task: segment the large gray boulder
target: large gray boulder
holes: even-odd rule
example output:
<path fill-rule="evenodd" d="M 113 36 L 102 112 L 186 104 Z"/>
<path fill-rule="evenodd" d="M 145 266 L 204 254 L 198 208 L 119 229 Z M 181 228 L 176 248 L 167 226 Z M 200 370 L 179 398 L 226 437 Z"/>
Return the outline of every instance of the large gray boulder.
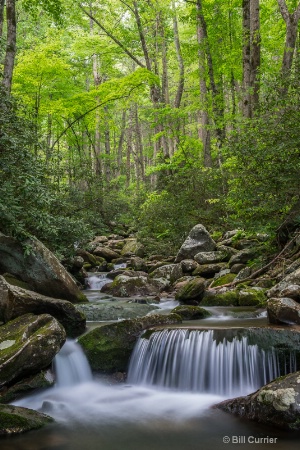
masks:
<path fill-rule="evenodd" d="M 85 331 L 86 325 L 86 321 L 84 315 L 79 311 L 75 307 L 71 302 L 65 300 L 50 298 L 32 291 L 27 290 L 11 285 L 0 275 L 0 320 L 6 322 L 28 313 L 39 314 L 49 314 L 57 319 L 62 324 L 66 331 L 68 336 L 73 337 L 77 337 Z"/>
<path fill-rule="evenodd" d="M 215 406 L 224 411 L 232 413 L 241 417 L 280 428 L 295 431 L 300 430 L 300 372 L 295 372 L 283 377 L 281 377 L 264 386 L 256 392 L 245 397 L 240 397 L 222 402 Z"/>
<path fill-rule="evenodd" d="M 182 285 L 177 291 L 175 295 L 175 299 L 180 301 L 186 304 L 198 304 L 202 300 L 204 293 L 206 282 L 205 278 L 199 277 L 194 277 Z"/>
<path fill-rule="evenodd" d="M 184 243 L 182 245 L 176 257 L 175 261 L 176 263 L 180 262 L 185 259 L 193 259 L 196 254 L 200 252 L 210 252 L 215 250 L 216 244 L 204 226 L 200 224 L 193 227 Z"/>
<path fill-rule="evenodd" d="M 73 278 L 65 269 L 52 252 L 44 246 L 41 242 L 34 238 L 28 239 L 23 244 L 11 237 L 0 234 L 0 273 L 9 273 L 29 284 L 31 290 L 50 297 L 63 299 L 75 303 L 87 300 L 76 284 Z M 25 255 L 25 248 L 28 249 Z"/>
<path fill-rule="evenodd" d="M 123 273 L 123 274 L 117 276 L 112 283 L 105 284 L 100 291 L 118 297 L 148 296 L 156 296 L 159 292 L 165 288 L 167 282 L 165 279 L 165 285 L 163 281 L 151 279 L 146 276 L 141 275 L 135 276 L 131 276 L 131 274 L 127 274 Z"/>
<path fill-rule="evenodd" d="M 268 300 L 267 304 L 267 308 L 268 318 L 270 323 L 279 324 L 285 323 L 286 324 L 292 324 L 290 323 L 300 324 L 300 304 L 290 298 L 284 297 L 282 298 L 272 298 Z"/>
<path fill-rule="evenodd" d="M 172 284 L 177 280 L 183 276 L 183 273 L 182 268 L 180 264 L 167 264 L 156 269 L 152 272 L 151 273 L 150 277 L 156 279 L 164 278 L 170 282 Z"/>
<path fill-rule="evenodd" d="M 45 314 L 37 316 L 30 314 L 26 314 L 11 321 L 0 327 L 0 388 L 7 385 L 10 385 L 21 379 L 37 373 L 48 367 L 64 343 L 66 338 L 65 330 L 52 316 Z"/>
<path fill-rule="evenodd" d="M 285 277 L 277 284 L 268 291 L 268 297 L 283 297 L 287 296 L 287 291 L 286 291 L 289 287 L 290 286 L 300 286 L 300 268 L 298 268 L 298 269 L 289 274 Z M 300 300 L 300 296 L 296 298 Z"/>
<path fill-rule="evenodd" d="M 26 408 L 9 405 L 0 405 L 0 436 L 14 435 L 26 432 L 31 430 L 38 429 L 48 424 L 52 423 L 55 420 L 49 416 L 39 412 L 31 410 Z"/>

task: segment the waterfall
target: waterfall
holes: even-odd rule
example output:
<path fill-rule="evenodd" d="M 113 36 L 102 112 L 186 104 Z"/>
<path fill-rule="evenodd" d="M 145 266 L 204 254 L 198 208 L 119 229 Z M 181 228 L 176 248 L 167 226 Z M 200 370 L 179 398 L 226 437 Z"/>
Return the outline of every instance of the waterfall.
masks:
<path fill-rule="evenodd" d="M 89 364 L 85 355 L 80 345 L 72 340 L 67 340 L 63 346 L 60 351 L 56 356 L 54 360 L 54 365 L 56 376 L 56 384 L 58 387 L 65 386 L 70 386 L 84 382 L 89 381 L 93 379 L 91 370 Z"/>
<path fill-rule="evenodd" d="M 112 280 L 107 277 L 107 273 L 102 273 L 98 272 L 100 273 L 93 273 L 95 274 L 89 276 L 87 280 L 87 288 L 91 290 L 101 290 L 102 287 L 106 284 L 112 281 Z"/>
<path fill-rule="evenodd" d="M 239 340 L 235 338 L 230 342 L 225 338 L 220 342 L 215 341 L 213 330 L 207 331 L 179 329 L 171 330 L 165 330 L 151 333 L 149 339 L 141 337 L 136 345 L 131 358 L 128 374 L 128 382 L 132 384 L 139 384 L 160 386 L 185 391 L 203 392 L 231 396 L 244 395 L 256 390 L 271 380 L 282 374 L 280 372 L 278 355 L 274 349 L 267 351 L 259 349 L 257 345 L 249 345 L 246 336 Z M 296 370 L 295 364 L 293 357 L 289 355 L 286 365 L 286 373 Z"/>

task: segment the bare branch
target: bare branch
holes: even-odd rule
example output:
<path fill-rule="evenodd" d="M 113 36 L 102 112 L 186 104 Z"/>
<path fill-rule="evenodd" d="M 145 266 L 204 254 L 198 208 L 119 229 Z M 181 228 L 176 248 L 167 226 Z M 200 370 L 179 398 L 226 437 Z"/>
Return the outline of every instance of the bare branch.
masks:
<path fill-rule="evenodd" d="M 103 26 L 94 16 L 87 11 L 85 9 L 80 3 L 79 6 L 85 14 L 103 30 L 106 34 L 109 37 L 137 64 L 141 67 L 145 69 L 145 65 L 140 61 L 123 45 L 121 41 L 120 41 Z"/>
<path fill-rule="evenodd" d="M 290 20 L 290 14 L 287 7 L 285 0 L 276 0 L 278 1 L 278 5 L 282 16 L 285 22 L 288 23 Z"/>

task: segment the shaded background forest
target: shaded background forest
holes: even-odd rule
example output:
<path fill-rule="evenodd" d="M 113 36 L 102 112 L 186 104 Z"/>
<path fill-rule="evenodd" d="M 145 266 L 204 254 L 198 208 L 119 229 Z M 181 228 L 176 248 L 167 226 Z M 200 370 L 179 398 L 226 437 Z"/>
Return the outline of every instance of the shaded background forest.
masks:
<path fill-rule="evenodd" d="M 300 134 L 299 80 L 300 75 L 299 33 L 300 3 L 296 0 L 200 0 L 190 1 L 150 0 L 136 1 L 108 0 L 89 2 L 42 0 L 0 0 L 0 62 L 1 84 L 0 135 L 0 231 L 21 238 L 33 234 L 62 256 L 72 250 L 74 242 L 84 242 L 96 234 L 136 232 L 150 252 L 172 253 L 193 225 L 202 222 L 212 233 L 238 227 L 275 234 L 285 221 L 297 225 L 300 220 L 299 198 Z"/>

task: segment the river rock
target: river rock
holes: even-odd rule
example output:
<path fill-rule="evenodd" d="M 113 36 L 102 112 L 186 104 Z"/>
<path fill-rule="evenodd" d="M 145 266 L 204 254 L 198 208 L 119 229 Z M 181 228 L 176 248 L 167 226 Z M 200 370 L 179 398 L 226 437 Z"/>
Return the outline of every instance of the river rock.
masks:
<path fill-rule="evenodd" d="M 54 385 L 55 378 L 53 373 L 50 369 L 48 370 L 44 370 L 36 374 L 21 380 L 15 384 L 11 386 L 4 386 L 0 391 L 0 403 L 7 403 L 11 402 L 16 399 L 38 389 L 44 389 L 50 387 Z"/>
<path fill-rule="evenodd" d="M 141 332 L 145 329 L 158 325 L 169 325 L 182 322 L 180 316 L 174 314 L 170 314 L 165 316 L 159 315 L 150 315 L 138 319 L 126 320 L 116 323 L 96 328 L 77 339 L 86 354 L 92 369 L 104 373 L 123 372 L 127 370 L 129 359 L 135 344 Z"/>
<path fill-rule="evenodd" d="M 196 254 L 200 252 L 207 252 L 214 251 L 216 247 L 216 243 L 215 243 L 206 229 L 203 225 L 199 224 L 193 227 L 184 243 L 182 245 L 176 257 L 175 261 L 176 263 L 180 262 L 185 259 L 193 259 Z"/>
<path fill-rule="evenodd" d="M 197 253 L 194 257 L 195 261 L 199 263 L 200 264 L 210 264 L 219 263 L 229 259 L 228 254 L 224 251 L 213 251 L 209 252 L 203 252 Z"/>
<path fill-rule="evenodd" d="M 108 247 L 103 247 L 97 246 L 93 252 L 94 254 L 101 257 L 110 262 L 115 259 L 116 259 L 121 255 L 114 250 Z"/>
<path fill-rule="evenodd" d="M 101 291 L 114 296 L 119 297 L 147 296 L 156 295 L 162 290 L 166 288 L 166 283 L 160 280 L 155 280 L 151 279 L 146 276 L 133 276 L 130 274 L 122 274 L 117 276 L 112 283 L 107 284 L 102 287 Z"/>
<path fill-rule="evenodd" d="M 31 410 L 26 408 L 9 405 L 0 405 L 0 436 L 13 435 L 23 433 L 31 430 L 38 429 L 55 421 L 49 416 L 39 412 Z"/>
<path fill-rule="evenodd" d="M 149 304 L 145 299 L 145 303 L 141 304 L 133 301 L 126 301 L 116 301 L 96 304 L 98 303 L 80 304 L 75 307 L 84 314 L 87 320 L 92 321 L 106 321 L 135 318 L 144 316 L 159 307 Z"/>
<path fill-rule="evenodd" d="M 278 378 L 263 387 L 256 392 L 245 397 L 240 397 L 222 402 L 215 406 L 224 411 L 232 413 L 245 419 L 249 419 L 276 427 L 292 431 L 296 431 L 300 430 L 300 372 L 295 372 L 283 377 Z"/>
<path fill-rule="evenodd" d="M 268 291 L 268 297 L 283 297 L 284 295 L 285 290 L 289 288 L 290 285 L 296 286 L 294 285 L 300 286 L 300 268 L 289 274 L 285 277 L 277 284 Z"/>
<path fill-rule="evenodd" d="M 285 323 L 289 324 L 293 323 L 300 324 L 300 304 L 294 301 L 293 299 L 284 297 L 286 298 L 272 298 L 268 300 L 267 305 L 267 310 L 269 322 L 276 324 Z"/>
<path fill-rule="evenodd" d="M 32 314 L 26 314 L 11 321 L 0 327 L 0 386 L 5 386 L 33 374 L 35 374 L 48 367 L 51 363 L 54 357 L 65 341 L 66 335 L 62 326 L 58 323 L 56 319 L 47 314 L 36 316 Z"/>
<path fill-rule="evenodd" d="M 200 276 L 206 278 L 210 278 L 221 271 L 223 271 L 228 267 L 227 263 L 223 263 L 221 262 L 219 263 L 198 265 L 196 269 L 191 273 L 195 276 Z"/>
<path fill-rule="evenodd" d="M 156 278 L 161 279 L 159 278 L 164 278 L 166 279 L 172 284 L 177 280 L 183 276 L 183 272 L 180 264 L 170 264 L 159 267 L 152 272 L 151 273 L 150 277 L 155 279 Z"/>
<path fill-rule="evenodd" d="M 129 238 L 125 240 L 126 242 L 121 252 L 122 257 L 123 256 L 131 256 L 135 255 L 139 257 L 143 258 L 145 254 L 145 250 L 143 245 L 142 244 L 138 242 L 136 238 Z"/>
<path fill-rule="evenodd" d="M 79 312 L 71 302 L 65 300 L 50 298 L 32 291 L 27 290 L 8 284 L 2 276 L 0 276 L 0 320 L 6 322 L 28 313 L 39 314 L 49 314 L 57 319 L 62 324 L 66 331 L 68 336 L 73 337 L 77 337 L 85 331 L 86 325 L 85 317 Z"/>
<path fill-rule="evenodd" d="M 248 248 L 241 250 L 231 257 L 229 261 L 229 266 L 230 268 L 236 264 L 245 264 L 250 260 L 254 258 L 257 254 L 257 250 L 256 250 L 253 248 Z"/>
<path fill-rule="evenodd" d="M 188 281 L 178 289 L 175 295 L 175 299 L 187 304 L 197 304 L 202 300 L 205 288 L 205 284 L 206 280 L 201 277 L 195 277 Z"/>
<path fill-rule="evenodd" d="M 198 264 L 195 260 L 191 259 L 185 259 L 187 260 L 182 260 L 180 264 L 181 264 L 181 266 L 183 273 L 191 273 L 198 268 Z"/>
<path fill-rule="evenodd" d="M 75 281 L 62 265 L 51 251 L 44 246 L 41 242 L 34 238 L 27 239 L 22 246 L 20 242 L 13 238 L 0 234 L 0 274 L 7 272 L 15 276 L 28 284 L 32 290 L 41 294 L 70 301 L 75 303 L 87 300 L 84 295 L 77 286 Z M 28 248 L 28 254 L 24 254 L 25 248 Z"/>
<path fill-rule="evenodd" d="M 184 305 L 180 305 L 171 310 L 171 313 L 174 313 L 179 315 L 182 319 L 183 320 L 197 320 L 205 318 L 211 316 L 211 313 L 205 309 L 198 306 Z"/>
<path fill-rule="evenodd" d="M 134 271 L 142 271 L 146 272 L 147 271 L 147 267 L 146 262 L 145 260 L 139 257 L 135 256 L 136 257 L 131 257 L 129 264 L 130 267 L 132 267 Z"/>

